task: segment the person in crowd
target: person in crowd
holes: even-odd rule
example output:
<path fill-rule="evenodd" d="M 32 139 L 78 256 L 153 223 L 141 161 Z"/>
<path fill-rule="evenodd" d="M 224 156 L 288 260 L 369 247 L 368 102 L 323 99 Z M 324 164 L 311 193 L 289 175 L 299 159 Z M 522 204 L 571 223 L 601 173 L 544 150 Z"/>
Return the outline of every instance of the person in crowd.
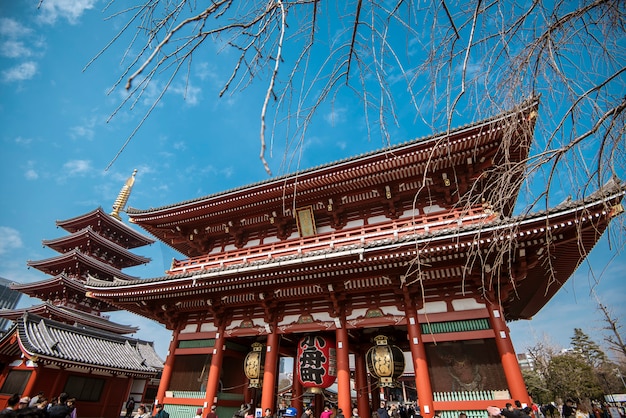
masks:
<path fill-rule="evenodd" d="M 255 418 L 255 412 L 253 406 L 250 404 L 246 405 L 247 408 L 244 417 L 245 418 Z"/>
<path fill-rule="evenodd" d="M 69 399 L 69 395 L 64 392 L 59 395 L 57 403 L 48 409 L 48 413 L 50 418 L 66 418 L 71 414 L 72 410 L 67 404 L 67 400 Z"/>
<path fill-rule="evenodd" d="M 17 410 L 18 409 L 25 409 L 29 407 L 30 399 L 31 401 L 30 397 L 22 397 L 19 402 Z"/>
<path fill-rule="evenodd" d="M 360 418 L 359 415 L 359 413 L 358 408 L 354 407 L 352 410 L 352 413 L 351 418 Z"/>
<path fill-rule="evenodd" d="M 169 413 L 164 410 L 164 405 L 162 404 L 157 404 L 156 407 L 156 413 L 155 418 L 169 418 Z"/>
<path fill-rule="evenodd" d="M 516 412 L 513 406 L 514 405 L 509 402 L 505 404 L 505 408 L 501 410 L 500 415 L 504 416 L 506 418 L 520 418 L 517 411 Z"/>
<path fill-rule="evenodd" d="M 401 418 L 400 414 L 399 405 L 395 403 L 392 403 L 390 406 L 389 412 L 388 413 L 390 417 L 391 418 Z"/>
<path fill-rule="evenodd" d="M 16 394 L 11 395 L 7 401 L 7 405 L 5 409 L 6 410 L 14 410 L 18 409 L 19 404 L 20 400 L 20 395 L 16 393 Z"/>
<path fill-rule="evenodd" d="M 137 409 L 137 414 L 135 418 L 149 418 L 150 416 L 145 405 L 140 405 Z"/>
<path fill-rule="evenodd" d="M 283 417 L 286 418 L 296 418 L 298 414 L 298 412 L 296 408 L 294 407 L 287 407 L 283 413 Z"/>
<path fill-rule="evenodd" d="M 271 409 L 270 408 L 266 408 L 264 412 L 263 418 L 274 418 L 274 416 Z M 283 413 L 284 415 L 284 412 Z"/>
<path fill-rule="evenodd" d="M 36 395 L 32 397 L 30 401 L 28 406 L 31 407 L 35 407 L 39 402 L 40 398 L 43 398 L 44 394 L 44 392 L 43 391 L 39 391 Z"/>
<path fill-rule="evenodd" d="M 67 401 L 67 405 L 70 409 L 71 410 L 70 414 L 70 418 L 77 418 L 76 399 L 74 398 L 69 398 Z"/>
<path fill-rule="evenodd" d="M 287 402 L 283 399 L 281 399 L 277 412 L 277 418 L 282 418 L 285 412 L 287 407 L 288 407 Z"/>
<path fill-rule="evenodd" d="M 131 396 L 126 403 L 125 408 L 126 410 L 125 417 L 131 417 L 135 407 L 135 402 L 134 397 Z"/>
<path fill-rule="evenodd" d="M 202 418 L 203 416 L 203 412 L 202 408 L 197 408 L 195 417 L 193 418 Z"/>
<path fill-rule="evenodd" d="M 216 412 L 216 405 L 212 405 L 210 409 L 210 411 L 207 415 L 206 418 L 218 418 L 218 416 Z"/>
<path fill-rule="evenodd" d="M 572 399 L 567 399 L 564 405 L 563 404 L 562 415 L 565 418 L 574 418 L 576 414 L 577 409 Z"/>
<path fill-rule="evenodd" d="M 389 414 L 386 407 L 386 403 L 385 401 L 381 401 L 380 404 L 380 406 L 377 411 L 378 417 L 379 418 L 390 418 Z"/>
<path fill-rule="evenodd" d="M 324 409 L 320 416 L 320 418 L 330 418 L 332 414 L 332 411 L 330 405 L 329 406 L 328 404 L 324 406 Z"/>
<path fill-rule="evenodd" d="M 304 411 L 301 416 L 300 418 L 312 418 L 313 416 L 313 411 L 311 407 L 305 407 Z"/>

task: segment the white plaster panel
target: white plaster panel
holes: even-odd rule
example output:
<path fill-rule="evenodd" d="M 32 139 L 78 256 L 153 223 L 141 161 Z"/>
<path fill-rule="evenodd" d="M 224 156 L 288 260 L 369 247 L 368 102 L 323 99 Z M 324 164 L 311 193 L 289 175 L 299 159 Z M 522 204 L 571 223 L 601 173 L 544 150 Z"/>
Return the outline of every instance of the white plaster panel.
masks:
<path fill-rule="evenodd" d="M 286 315 L 282 318 L 284 319 L 278 323 L 278 327 L 288 325 L 296 322 L 300 316 L 301 315 Z"/>
<path fill-rule="evenodd" d="M 445 210 L 445 208 L 439 207 L 441 206 L 434 204 L 436 205 L 432 205 L 424 207 L 424 213 L 427 214 L 433 213 L 440 212 Z"/>
<path fill-rule="evenodd" d="M 195 333 L 197 328 L 197 324 L 187 324 L 180 332 L 181 334 L 194 333 Z"/>
<path fill-rule="evenodd" d="M 362 219 L 357 219 L 351 221 L 346 224 L 345 228 L 349 228 L 359 226 L 363 226 L 364 224 L 364 220 Z"/>
<path fill-rule="evenodd" d="M 352 310 L 352 314 L 346 317 L 346 320 L 351 320 L 356 319 L 360 317 L 364 317 L 368 309 L 364 308 L 360 308 L 358 309 L 354 309 Z"/>
<path fill-rule="evenodd" d="M 379 215 L 377 216 L 376 216 L 368 218 L 368 224 L 374 224 L 388 221 L 388 220 L 387 216 L 383 215 Z"/>
<path fill-rule="evenodd" d="M 408 210 L 407 210 L 398 218 L 403 219 L 416 217 L 420 215 L 420 211 L 419 208 L 413 208 Z"/>
<path fill-rule="evenodd" d="M 200 327 L 200 332 L 215 332 L 218 330 L 216 326 L 212 323 L 202 323 Z"/>
<path fill-rule="evenodd" d="M 469 310 L 482 309 L 486 308 L 486 304 L 482 303 L 478 303 L 475 299 L 471 298 L 465 299 L 456 299 L 452 301 L 452 304 L 454 311 L 462 311 Z"/>
<path fill-rule="evenodd" d="M 259 245 L 260 243 L 260 239 L 253 239 L 246 243 L 245 247 L 243 248 L 255 247 Z"/>
<path fill-rule="evenodd" d="M 335 229 L 330 226 L 324 226 L 316 229 L 318 234 L 321 234 L 330 232 L 335 231 L 333 230 Z"/>
<path fill-rule="evenodd" d="M 277 237 L 275 236 L 269 236 L 265 238 L 264 238 L 263 242 L 265 243 L 263 244 L 269 244 L 282 241 Z"/>
<path fill-rule="evenodd" d="M 447 312 L 447 305 L 445 301 L 437 301 L 435 302 L 427 302 L 425 303 L 423 308 L 418 311 L 418 314 L 427 314 L 442 313 Z"/>

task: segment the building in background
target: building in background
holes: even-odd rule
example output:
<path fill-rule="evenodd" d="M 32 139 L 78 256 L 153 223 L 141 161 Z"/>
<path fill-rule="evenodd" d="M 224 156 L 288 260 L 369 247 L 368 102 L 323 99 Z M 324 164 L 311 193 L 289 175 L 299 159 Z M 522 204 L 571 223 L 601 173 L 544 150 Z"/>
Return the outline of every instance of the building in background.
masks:
<path fill-rule="evenodd" d="M 152 343 L 127 336 L 137 331 L 136 327 L 111 322 L 105 312 L 120 310 L 110 303 L 92 299 L 86 295 L 85 282 L 90 279 L 106 282 L 132 281 L 136 278 L 123 273 L 122 269 L 151 261 L 130 251 L 154 242 L 120 221 L 119 213 L 129 196 L 136 173 L 132 174 L 114 205 L 114 213 L 108 214 L 100 208 L 73 218 L 56 222 L 69 234 L 59 238 L 42 241 L 44 245 L 57 252 L 56 256 L 43 260 L 29 261 L 28 265 L 48 275 L 47 279 L 32 283 L 11 283 L 12 292 L 20 292 L 41 300 L 41 304 L 21 309 L 7 309 L 0 311 L 0 317 L 13 321 L 14 325 L 0 340 L 0 405 L 15 393 L 25 396 L 32 396 L 42 390 L 49 399 L 64 392 L 77 399 L 81 417 L 117 417 L 130 396 L 134 396 L 137 405 L 145 401 L 152 402 L 163 363 L 155 351 Z"/>
<path fill-rule="evenodd" d="M 11 289 L 11 281 L 4 278 L 0 277 L 0 310 L 7 309 L 11 310 L 16 307 L 22 295 L 23 294 L 15 290 Z M 2 334 L 6 331 L 8 326 L 13 323 L 9 320 L 4 318 L 0 318 L 0 334 Z"/>

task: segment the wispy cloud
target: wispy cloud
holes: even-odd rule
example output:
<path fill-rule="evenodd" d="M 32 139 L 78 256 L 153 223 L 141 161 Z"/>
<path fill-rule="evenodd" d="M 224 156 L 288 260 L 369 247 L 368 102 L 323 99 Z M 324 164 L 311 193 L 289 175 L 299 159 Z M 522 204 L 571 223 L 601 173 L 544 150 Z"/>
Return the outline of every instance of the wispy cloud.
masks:
<path fill-rule="evenodd" d="M 49 24 L 54 24 L 59 18 L 64 19 L 71 24 L 76 24 L 85 11 L 88 10 L 93 9 L 97 0 L 46 0 L 41 3 L 39 19 L 43 22 Z"/>
<path fill-rule="evenodd" d="M 77 175 L 83 175 L 92 171 L 91 161 L 87 160 L 70 160 L 63 165 L 63 168 L 68 176 Z"/>
<path fill-rule="evenodd" d="M 5 83 L 18 82 L 28 80 L 32 78 L 37 74 L 38 68 L 36 57 L 42 55 L 45 43 L 36 32 L 25 26 L 15 19 L 5 18 L 0 18 L 0 56 L 11 59 L 5 63 L 6 67 L 1 72 L 1 80 Z"/>
<path fill-rule="evenodd" d="M 13 19 L 9 18 L 0 18 L 0 36 L 5 38 L 16 39 L 31 34 L 33 30 L 23 25 L 17 21 Z"/>
<path fill-rule="evenodd" d="M 170 91 L 175 94 L 182 96 L 186 103 L 191 106 L 195 106 L 200 102 L 202 90 L 198 87 L 197 87 L 190 84 L 182 86 L 174 86 L 170 87 Z"/>
<path fill-rule="evenodd" d="M 82 125 L 78 125 L 70 128 L 70 137 L 73 139 L 85 139 L 92 140 L 94 137 L 95 131 L 94 133 L 94 128 L 96 125 L 96 118 L 94 117 L 85 121 Z"/>
<path fill-rule="evenodd" d="M 9 82 L 22 81 L 30 79 L 34 77 L 37 72 L 37 63 L 32 61 L 28 61 L 3 71 L 2 74 L 2 81 L 6 83 Z"/>
<path fill-rule="evenodd" d="M 347 120 L 346 116 L 347 110 L 346 108 L 333 108 L 333 110 L 325 114 L 324 118 L 326 122 L 335 127 L 337 124 L 343 123 Z"/>
<path fill-rule="evenodd" d="M 10 227 L 0 226 L 0 254 L 4 254 L 13 249 L 21 248 L 23 244 L 21 238 L 19 231 Z"/>

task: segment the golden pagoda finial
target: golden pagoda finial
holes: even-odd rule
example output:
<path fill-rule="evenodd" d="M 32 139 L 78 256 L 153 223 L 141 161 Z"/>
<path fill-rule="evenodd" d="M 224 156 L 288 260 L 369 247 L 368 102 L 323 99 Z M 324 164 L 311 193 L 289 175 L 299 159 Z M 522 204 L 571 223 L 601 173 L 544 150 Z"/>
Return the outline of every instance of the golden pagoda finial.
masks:
<path fill-rule="evenodd" d="M 119 220 L 122 218 L 119 216 L 119 212 L 123 210 L 126 205 L 132 189 L 137 171 L 137 169 L 134 169 L 132 176 L 128 178 L 121 190 L 118 196 L 113 205 L 113 211 L 109 214 L 113 217 Z"/>

